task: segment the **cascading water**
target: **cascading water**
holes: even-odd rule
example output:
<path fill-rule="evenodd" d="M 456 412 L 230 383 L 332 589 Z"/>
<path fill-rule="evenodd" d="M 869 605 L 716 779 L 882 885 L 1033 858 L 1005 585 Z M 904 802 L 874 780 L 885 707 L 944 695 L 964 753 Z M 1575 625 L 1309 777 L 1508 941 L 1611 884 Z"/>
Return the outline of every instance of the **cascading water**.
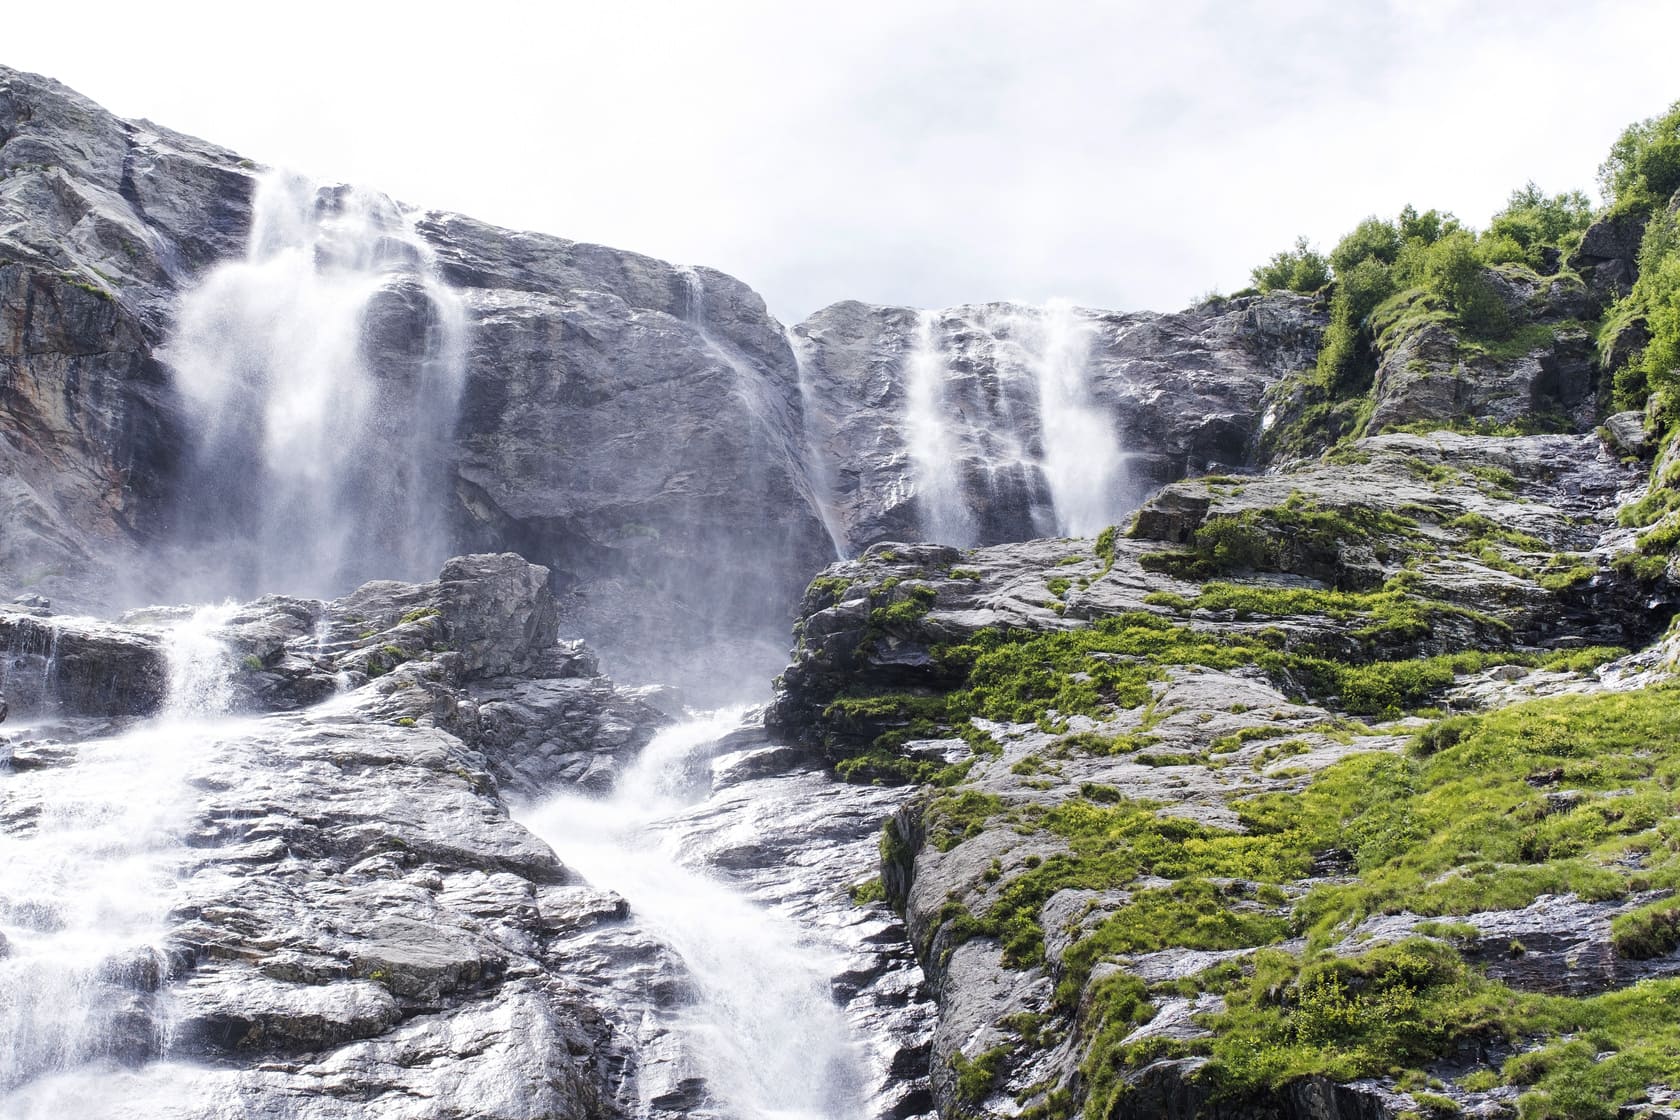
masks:
<path fill-rule="evenodd" d="M 675 1013 L 674 1029 L 699 1063 L 715 1105 L 737 1120 L 860 1120 L 866 1109 L 861 1056 L 831 993 L 829 979 L 838 969 L 802 940 L 791 926 L 697 868 L 684 865 L 680 837 L 661 833 L 661 821 L 694 800 L 695 776 L 706 764 L 708 748 L 739 725 L 745 709 L 733 708 L 693 718 L 660 732 L 604 800 L 561 794 L 521 815 L 524 823 L 594 884 L 614 889 L 629 899 L 634 913 L 681 957 L 697 989 L 695 1002 Z"/>
<path fill-rule="evenodd" d="M 443 530 L 442 471 L 463 377 L 464 318 L 459 299 L 436 277 L 431 251 L 400 208 L 383 196 L 348 187 L 322 188 L 292 174 L 266 176 L 257 191 L 247 257 L 220 265 L 181 302 L 175 333 L 159 356 L 170 366 L 192 421 L 192 455 L 179 535 L 186 550 L 217 557 L 222 570 L 186 572 L 192 591 L 320 593 L 344 590 L 367 578 L 425 578 L 448 553 Z"/>
<path fill-rule="evenodd" d="M 976 543 L 977 528 L 964 494 L 958 467 L 957 446 L 948 423 L 944 384 L 948 367 L 937 337 L 935 312 L 919 311 L 915 335 L 905 363 L 906 436 L 916 494 L 922 514 L 923 536 L 944 543 L 965 547 Z"/>
<path fill-rule="evenodd" d="M 909 453 L 911 488 L 918 504 L 920 534 L 929 539 L 956 545 L 1043 535 L 1090 536 L 1121 519 L 1134 500 L 1113 417 L 1093 400 L 1090 383 L 1093 324 L 1070 304 L 1055 302 L 1038 309 L 996 304 L 967 310 L 956 318 L 954 335 L 937 313 L 921 311 L 904 366 L 904 439 Z M 979 370 L 964 380 L 960 400 L 952 393 L 952 368 Z M 961 475 L 961 454 L 975 460 L 969 478 Z"/>
<path fill-rule="evenodd" d="M 1032 314 L 1015 316 L 1026 347 L 1026 359 L 1036 381 L 1042 446 L 1041 466 L 1052 498 L 1057 532 L 1065 536 L 1091 537 L 1117 521 L 1131 504 L 1123 457 L 1111 417 L 1092 403 L 1088 382 L 1092 326 L 1067 302 L 1053 302 Z"/>
<path fill-rule="evenodd" d="M 119 736 L 76 743 L 73 761 L 43 768 L 0 771 L 6 826 L 0 835 L 0 1038 L 0 1116 L 55 1117 L 51 1088 L 37 1083 L 56 1075 L 73 1077 L 108 1062 L 128 1063 L 157 1056 L 169 1047 L 170 1019 L 166 990 L 159 987 L 169 968 L 161 942 L 167 899 L 188 855 L 180 836 L 190 817 L 189 768 L 231 724 L 223 714 L 230 701 L 231 657 L 212 633 L 234 610 L 232 605 L 201 609 L 168 631 L 169 693 L 164 714 Z"/>
<path fill-rule="evenodd" d="M 834 509 L 832 498 L 834 479 L 829 456 L 823 448 L 825 419 L 817 405 L 807 352 L 808 342 L 791 329 L 784 329 L 787 341 L 794 358 L 801 400 L 805 458 L 808 468 L 815 506 L 833 547 L 836 559 L 850 555 L 849 545 L 844 527 Z"/>

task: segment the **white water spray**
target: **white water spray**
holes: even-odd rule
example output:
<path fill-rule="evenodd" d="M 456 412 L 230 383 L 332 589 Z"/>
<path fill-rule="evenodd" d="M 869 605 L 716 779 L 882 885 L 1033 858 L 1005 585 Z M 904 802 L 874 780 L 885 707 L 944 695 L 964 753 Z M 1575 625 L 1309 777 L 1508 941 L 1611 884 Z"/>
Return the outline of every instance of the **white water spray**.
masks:
<path fill-rule="evenodd" d="M 0 1050 L 0 1115 L 53 1115 L 8 1097 L 37 1079 L 110 1062 L 131 1063 L 158 1056 L 169 1046 L 168 997 L 159 989 L 169 970 L 162 943 L 168 900 L 187 854 L 180 836 L 191 820 L 191 793 L 185 781 L 189 768 L 227 728 L 232 667 L 227 649 L 211 635 L 235 609 L 232 604 L 202 609 L 166 633 L 170 689 L 163 714 L 119 736 L 74 744 L 74 760 L 36 769 L 0 768 L 0 783 L 8 824 L 0 838 Z"/>
<path fill-rule="evenodd" d="M 1119 520 L 1130 504 L 1124 461 L 1111 418 L 1093 404 L 1088 386 L 1092 327 L 1069 303 L 1053 301 L 1023 323 L 1028 340 L 1028 360 L 1036 378 L 1043 449 L 1041 464 L 1053 501 L 1057 531 L 1064 536 L 1090 537 Z"/>
<path fill-rule="evenodd" d="M 836 560 L 851 555 L 845 529 L 834 508 L 834 477 L 829 455 L 824 448 L 827 425 L 832 424 L 832 418 L 824 416 L 816 398 L 809 371 L 808 341 L 789 329 L 784 328 L 787 341 L 794 358 L 801 400 L 805 456 L 816 508 L 833 547 Z"/>
<path fill-rule="evenodd" d="M 369 578 L 425 578 L 444 557 L 440 470 L 453 426 L 463 375 L 464 318 L 459 300 L 435 275 L 432 252 L 400 209 L 386 197 L 350 188 L 319 188 L 298 176 L 274 173 L 257 189 L 247 257 L 220 265 L 181 302 L 176 332 L 160 355 L 171 367 L 194 420 L 193 505 L 181 511 L 185 542 L 215 551 L 231 569 L 211 575 L 231 592 L 329 593 Z"/>
<path fill-rule="evenodd" d="M 681 956 L 698 990 L 696 1003 L 677 1012 L 672 1026 L 695 1056 L 725 1114 L 743 1120 L 859 1120 L 864 1114 L 862 1059 L 828 987 L 833 964 L 803 945 L 792 926 L 696 868 L 684 867 L 676 839 L 661 836 L 657 821 L 693 800 L 696 768 L 705 766 L 708 746 L 739 725 L 744 709 L 735 707 L 690 719 L 656 735 L 608 798 L 597 800 L 574 795 L 559 795 L 523 815 L 524 822 L 592 883 L 624 894 L 638 918 Z"/>
<path fill-rule="evenodd" d="M 905 364 L 906 434 L 915 488 L 922 512 L 923 535 L 937 542 L 965 547 L 976 543 L 977 528 L 964 496 L 960 478 L 957 447 L 949 422 L 944 383 L 949 369 L 937 339 L 935 312 L 919 311 L 916 332 Z"/>

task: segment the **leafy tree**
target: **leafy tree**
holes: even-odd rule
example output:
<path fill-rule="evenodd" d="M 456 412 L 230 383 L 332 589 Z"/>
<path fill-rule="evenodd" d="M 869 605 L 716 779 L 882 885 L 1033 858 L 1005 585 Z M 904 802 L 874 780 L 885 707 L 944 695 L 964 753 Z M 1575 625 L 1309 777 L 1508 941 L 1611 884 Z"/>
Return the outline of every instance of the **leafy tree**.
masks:
<path fill-rule="evenodd" d="M 1417 242 L 1426 247 L 1432 245 L 1443 237 L 1461 228 L 1458 220 L 1452 213 L 1431 209 L 1420 214 L 1412 205 L 1408 204 L 1401 212 L 1398 223 L 1400 237 L 1403 244 Z"/>
<path fill-rule="evenodd" d="M 1337 276 L 1338 291 L 1346 297 L 1351 320 L 1357 324 L 1363 324 L 1373 310 L 1396 290 L 1391 269 L 1376 257 L 1367 257 Z"/>
<path fill-rule="evenodd" d="M 1539 267 L 1545 247 L 1565 248 L 1592 224 L 1593 206 L 1584 193 L 1575 190 L 1549 197 L 1531 181 L 1510 196 L 1507 207 L 1496 215 L 1478 243 L 1480 255 L 1490 263 L 1516 261 Z"/>
<path fill-rule="evenodd" d="M 1278 252 L 1267 263 L 1252 270 L 1251 276 L 1255 286 L 1264 292 L 1282 289 L 1305 293 L 1317 292 L 1330 282 L 1330 271 L 1327 259 L 1311 247 L 1305 236 L 1297 238 L 1294 249 Z"/>
<path fill-rule="evenodd" d="M 1598 173 L 1600 186 L 1613 211 L 1650 210 L 1667 201 L 1680 186 L 1680 102 L 1676 102 L 1665 115 L 1630 125 L 1615 142 Z"/>
<path fill-rule="evenodd" d="M 1477 252 L 1475 235 L 1466 230 L 1456 229 L 1427 248 L 1423 263 L 1423 281 L 1429 289 L 1444 298 L 1457 313 L 1461 322 L 1472 333 L 1489 337 L 1503 336 L 1510 328 L 1509 315 L 1502 301 L 1488 280 Z"/>
<path fill-rule="evenodd" d="M 1400 233 L 1395 224 L 1372 216 L 1365 219 L 1337 244 L 1330 254 L 1329 261 L 1334 274 L 1340 279 L 1362 262 L 1373 260 L 1385 265 L 1394 264 L 1403 243 Z"/>

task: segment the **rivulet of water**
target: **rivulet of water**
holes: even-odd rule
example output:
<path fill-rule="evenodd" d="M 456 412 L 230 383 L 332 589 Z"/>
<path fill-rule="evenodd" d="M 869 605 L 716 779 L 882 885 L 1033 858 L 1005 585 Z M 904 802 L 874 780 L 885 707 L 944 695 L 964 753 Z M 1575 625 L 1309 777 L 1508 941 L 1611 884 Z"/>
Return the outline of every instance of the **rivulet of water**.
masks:
<path fill-rule="evenodd" d="M 680 843 L 660 832 L 658 820 L 694 801 L 696 764 L 703 767 L 711 745 L 740 724 L 744 709 L 734 707 L 694 717 L 658 733 L 605 799 L 561 794 L 521 814 L 521 820 L 591 882 L 626 896 L 637 919 L 680 956 L 697 991 L 694 1003 L 675 1011 L 672 1026 L 694 1057 L 721 1112 L 741 1120 L 859 1120 L 866 1112 L 862 1058 L 830 989 L 831 963 L 802 943 L 796 928 L 684 860 Z"/>
<path fill-rule="evenodd" d="M 131 1064 L 158 1056 L 169 1048 L 171 1024 L 164 983 L 170 967 L 162 939 L 171 890 L 188 852 L 180 841 L 193 816 L 187 770 L 236 722 L 227 716 L 232 665 L 227 649 L 211 634 L 233 611 L 233 605 L 201 609 L 166 632 L 170 691 L 162 714 L 119 735 L 77 742 L 51 764 L 0 767 L 0 810 L 7 826 L 0 830 L 0 1116 L 52 1116 L 12 1095 L 40 1079 L 115 1063 Z"/>

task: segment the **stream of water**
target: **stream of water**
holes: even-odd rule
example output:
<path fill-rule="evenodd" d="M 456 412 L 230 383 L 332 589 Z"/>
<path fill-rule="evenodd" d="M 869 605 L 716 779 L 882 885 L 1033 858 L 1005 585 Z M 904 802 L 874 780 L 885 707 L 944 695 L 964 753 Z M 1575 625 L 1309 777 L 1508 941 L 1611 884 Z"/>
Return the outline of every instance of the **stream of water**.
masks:
<path fill-rule="evenodd" d="M 239 721 L 227 718 L 231 658 L 211 632 L 231 614 L 231 605 L 205 608 L 166 631 L 170 689 L 163 714 L 117 735 L 80 741 L 38 768 L 14 756 L 0 780 L 0 987 L 0 1115 L 53 1116 L 54 1112 L 9 1095 L 31 1081 L 90 1067 L 141 1062 L 167 1052 L 172 1030 L 167 986 L 169 963 L 163 942 L 168 904 L 189 852 L 181 842 L 196 803 L 185 779 L 194 763 L 213 750 L 216 739 L 238 732 Z M 28 747 L 32 732 L 26 724 L 13 729 L 12 744 Z"/>
<path fill-rule="evenodd" d="M 159 356 L 169 365 L 192 420 L 192 446 L 178 531 L 189 556 L 177 594 L 337 594 L 371 578 L 423 579 L 433 575 L 446 554 L 440 469 L 453 427 L 464 374 L 465 324 L 460 299 L 436 274 L 432 250 L 413 229 L 409 215 L 383 195 L 351 187 L 323 187 L 296 175 L 275 171 L 258 185 L 246 258 L 221 264 L 182 298 L 175 332 Z"/>
<path fill-rule="evenodd" d="M 830 979 L 839 969 L 792 924 L 758 906 L 687 858 L 680 833 L 662 830 L 661 820 L 695 802 L 708 786 L 702 775 L 714 743 L 740 725 L 745 709 L 731 708 L 696 716 L 665 729 L 652 740 L 606 798 L 561 794 L 523 813 L 522 821 L 595 885 L 612 889 L 627 897 L 638 920 L 680 956 L 695 987 L 694 1000 L 677 1014 L 674 1025 L 684 1047 L 695 1055 L 721 1114 L 744 1120 L 859 1120 L 866 1115 L 863 1056 L 831 992 Z"/>

